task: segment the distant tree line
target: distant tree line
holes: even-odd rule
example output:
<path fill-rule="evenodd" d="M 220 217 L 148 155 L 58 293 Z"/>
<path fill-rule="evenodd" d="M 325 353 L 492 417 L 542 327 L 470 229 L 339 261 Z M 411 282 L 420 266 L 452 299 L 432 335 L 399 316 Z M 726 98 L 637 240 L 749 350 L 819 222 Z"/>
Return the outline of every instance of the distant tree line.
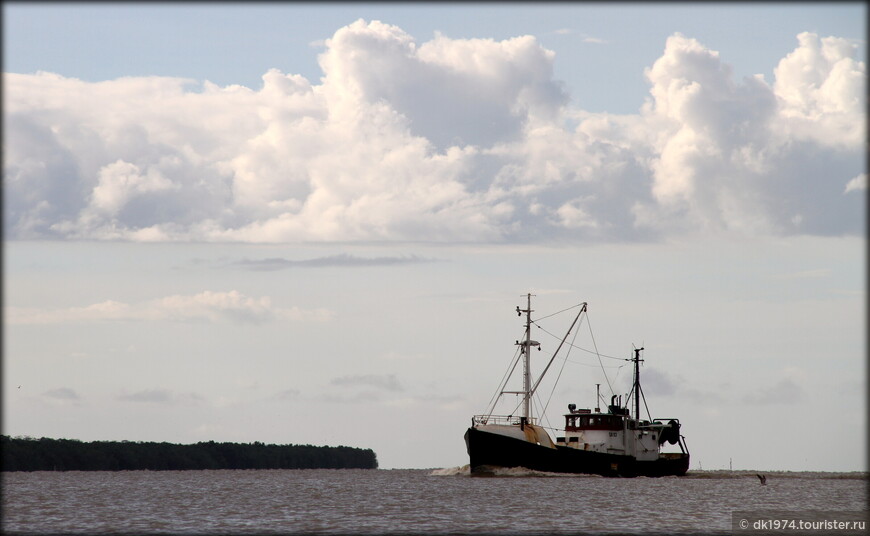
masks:
<path fill-rule="evenodd" d="M 224 469 L 329 469 L 352 468 L 374 469 L 379 466 L 373 450 L 342 446 L 278 445 L 257 442 L 246 444 L 208 441 L 191 444 L 175 444 L 163 442 L 100 441 L 89 442 L 67 439 L 13 437 L 2 435 L 0 439 L 0 456 L 2 460 L 2 471 L 51 471 L 183 470 Z"/>

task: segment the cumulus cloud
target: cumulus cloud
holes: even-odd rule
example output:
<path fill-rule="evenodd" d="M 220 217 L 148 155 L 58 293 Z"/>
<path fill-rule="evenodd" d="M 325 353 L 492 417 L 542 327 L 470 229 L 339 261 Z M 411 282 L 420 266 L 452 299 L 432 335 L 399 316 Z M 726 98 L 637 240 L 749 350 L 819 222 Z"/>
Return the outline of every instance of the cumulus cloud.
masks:
<path fill-rule="evenodd" d="M 24 74 L 4 73 L 4 223 L 7 238 L 157 241 L 436 241 L 493 242 L 545 240 L 638 240 L 696 231 L 790 234 L 862 234 L 865 200 L 852 192 L 866 190 L 865 141 L 866 71 L 848 40 L 809 33 L 798 34 L 796 48 L 773 67 L 772 83 L 760 75 L 736 81 L 726 60 L 697 40 L 677 33 L 667 39 L 661 56 L 645 71 L 651 93 L 639 113 L 615 116 L 570 108 L 567 90 L 553 75 L 554 54 L 530 35 L 504 39 L 456 39 L 440 34 L 421 44 L 399 27 L 361 19 L 342 28 L 322 43 L 320 83 L 273 69 L 264 74 L 260 89 L 165 77 L 132 77 L 93 83 L 49 73 Z"/>
<path fill-rule="evenodd" d="M 652 97 L 645 106 L 646 125 L 661 124 L 651 157 L 653 203 L 637 203 L 639 220 L 663 229 L 686 228 L 741 230 L 745 232 L 835 234 L 862 232 L 858 222 L 864 210 L 863 203 L 841 200 L 843 179 L 864 165 L 859 155 L 866 133 L 863 128 L 865 66 L 853 59 L 855 49 L 836 39 L 837 46 L 825 51 L 829 63 L 847 65 L 852 75 L 831 86 L 824 96 L 799 100 L 809 82 L 799 77 L 797 71 L 814 68 L 814 83 L 823 83 L 841 75 L 830 65 L 825 66 L 813 51 L 818 45 L 818 36 L 804 33 L 798 36 L 800 46 L 778 64 L 774 86 L 768 85 L 760 74 L 736 84 L 732 79 L 730 66 L 720 60 L 719 53 L 708 49 L 696 40 L 677 34 L 668 39 L 663 56 L 647 71 Z"/>
<path fill-rule="evenodd" d="M 805 32 L 797 36 L 800 46 L 781 61 L 775 70 L 776 80 L 773 89 L 780 102 L 780 114 L 796 137 L 811 139 L 819 144 L 848 147 L 866 140 L 866 122 L 863 116 L 866 110 L 866 73 L 865 66 L 853 58 L 854 45 L 848 40 L 836 37 L 821 38 L 816 34 Z"/>
<path fill-rule="evenodd" d="M 269 297 L 252 298 L 232 289 L 232 291 L 206 291 L 193 295 L 173 295 L 145 302 L 130 304 L 109 300 L 82 307 L 51 309 L 6 307 L 5 321 L 11 324 L 46 324 L 75 322 L 160 320 L 246 323 L 257 324 L 279 320 L 300 321 L 304 320 L 325 321 L 332 317 L 332 313 L 326 309 L 304 310 L 297 307 L 283 308 L 274 306 Z"/>

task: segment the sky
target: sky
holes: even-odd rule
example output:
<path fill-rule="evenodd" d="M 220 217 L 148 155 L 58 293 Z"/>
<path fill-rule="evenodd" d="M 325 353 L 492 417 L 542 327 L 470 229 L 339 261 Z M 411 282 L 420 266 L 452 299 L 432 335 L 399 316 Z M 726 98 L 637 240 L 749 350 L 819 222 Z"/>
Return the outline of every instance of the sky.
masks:
<path fill-rule="evenodd" d="M 99 4 L 3 3 L 3 434 L 38 437 L 173 442 L 221 441 L 340 445 L 373 448 L 383 468 L 445 468 L 469 463 L 462 437 L 474 414 L 483 413 L 512 359 L 524 325 L 514 309 L 532 292 L 540 351 L 533 357 L 533 374 L 539 374 L 570 324 L 574 305 L 587 302 L 590 313 L 558 359 L 539 392 L 548 425 L 559 426 L 568 403 L 594 408 L 596 382 L 604 395 L 628 393 L 632 347 L 644 347 L 641 377 L 652 417 L 679 417 L 696 469 L 866 471 L 866 6 L 859 3 L 465 4 Z M 510 413 L 518 402 L 509 395 L 502 406 Z"/>

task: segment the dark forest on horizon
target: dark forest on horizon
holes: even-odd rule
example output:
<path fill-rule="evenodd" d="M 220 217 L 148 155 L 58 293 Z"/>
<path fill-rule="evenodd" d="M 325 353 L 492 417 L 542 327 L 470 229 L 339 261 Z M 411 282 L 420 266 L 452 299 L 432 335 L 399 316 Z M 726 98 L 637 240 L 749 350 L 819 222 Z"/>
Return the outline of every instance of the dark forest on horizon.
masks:
<path fill-rule="evenodd" d="M 2 461 L 2 471 L 79 471 L 244 469 L 376 469 L 378 465 L 376 454 L 370 449 L 343 446 L 279 445 L 256 442 L 248 444 L 210 441 L 193 444 L 175 444 L 163 442 L 103 441 L 85 442 L 73 439 L 28 438 L 4 436 L 0 437 L 0 457 Z"/>

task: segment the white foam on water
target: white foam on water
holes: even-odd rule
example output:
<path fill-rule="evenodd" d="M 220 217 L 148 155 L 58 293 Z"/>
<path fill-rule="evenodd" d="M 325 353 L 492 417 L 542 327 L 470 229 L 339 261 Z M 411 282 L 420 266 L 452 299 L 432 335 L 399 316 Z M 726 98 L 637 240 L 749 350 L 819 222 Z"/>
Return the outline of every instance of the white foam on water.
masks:
<path fill-rule="evenodd" d="M 492 467 L 491 472 L 492 476 L 508 477 L 561 477 L 565 478 L 590 477 L 599 477 L 599 475 L 595 475 L 568 473 L 558 473 L 535 470 L 523 467 L 513 467 L 509 468 L 501 467 Z"/>
<path fill-rule="evenodd" d="M 470 475 L 470 465 L 467 464 L 463 466 L 437 469 L 432 470 L 429 474 L 429 476 L 445 476 L 466 475 Z"/>
<path fill-rule="evenodd" d="M 595 475 L 564 473 L 557 473 L 534 470 L 523 467 L 505 467 L 485 466 L 481 472 L 481 476 L 506 477 L 568 477 L 572 478 L 583 477 L 589 477 L 598 478 L 600 475 Z M 430 472 L 428 476 L 471 476 L 470 465 L 466 465 L 454 467 L 435 469 Z"/>

